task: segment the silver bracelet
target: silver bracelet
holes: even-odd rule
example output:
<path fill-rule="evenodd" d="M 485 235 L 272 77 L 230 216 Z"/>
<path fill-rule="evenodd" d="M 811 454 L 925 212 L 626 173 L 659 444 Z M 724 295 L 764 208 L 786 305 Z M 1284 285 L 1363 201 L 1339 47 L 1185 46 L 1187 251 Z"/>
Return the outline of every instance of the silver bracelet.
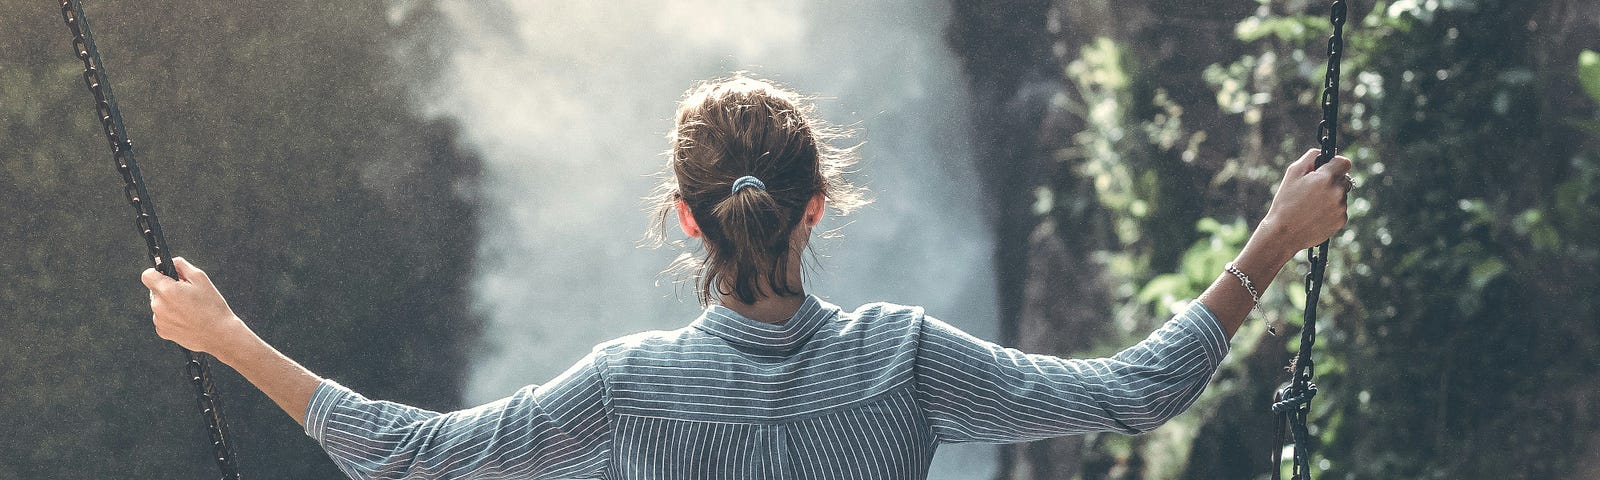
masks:
<path fill-rule="evenodd" d="M 1225 265 L 1225 271 L 1233 275 L 1239 279 L 1242 285 L 1249 293 L 1254 303 L 1259 305 L 1260 301 L 1260 297 L 1259 293 L 1255 288 L 1250 278 L 1238 268 L 1234 263 L 1231 262 Z"/>
<path fill-rule="evenodd" d="M 1259 306 L 1261 299 L 1259 292 L 1254 286 L 1252 280 L 1233 263 L 1231 262 L 1224 267 L 1226 272 L 1238 278 L 1241 284 L 1248 292 L 1253 302 L 1251 312 L 1259 312 Z M 1268 324 L 1269 333 L 1276 335 L 1276 326 Z"/>

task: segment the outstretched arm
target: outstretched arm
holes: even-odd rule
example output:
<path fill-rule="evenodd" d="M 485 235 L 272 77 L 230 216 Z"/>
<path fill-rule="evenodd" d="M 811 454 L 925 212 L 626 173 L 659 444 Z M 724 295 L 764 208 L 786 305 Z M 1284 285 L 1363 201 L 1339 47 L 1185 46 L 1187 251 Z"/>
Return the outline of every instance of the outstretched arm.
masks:
<path fill-rule="evenodd" d="M 237 371 L 263 392 L 300 425 L 304 425 L 307 405 L 322 379 L 278 351 L 259 337 L 231 310 L 226 301 L 204 272 L 182 258 L 174 258 L 174 265 L 181 277 L 175 281 L 152 268 L 143 273 L 141 279 L 150 290 L 154 325 L 158 335 L 191 350 L 210 354 Z"/>
<path fill-rule="evenodd" d="M 1134 434 L 1150 431 L 1187 409 L 1200 394 L 1229 349 L 1220 324 L 1205 306 L 1196 301 L 1143 341 L 1109 358 L 1071 359 L 1022 352 L 973 337 L 930 316 L 923 320 L 916 366 L 918 400 L 940 442 L 1009 443 L 1093 432 L 1112 431 Z"/>
<path fill-rule="evenodd" d="M 1226 354 L 1229 341 L 1253 308 L 1253 297 L 1234 275 L 1222 272 L 1199 299 L 1143 341 L 1111 357 L 1081 360 L 1030 354 L 977 339 L 932 318 L 924 320 L 917 362 L 919 400 L 941 442 L 1014 442 L 1096 431 L 1147 432 L 1187 409 L 1200 394 Z M 1269 212 L 1234 262 L 1261 292 L 1296 252 L 1325 240 L 1346 223 L 1344 174 L 1351 168 L 1350 160 L 1339 156 L 1321 169 L 1313 169 L 1314 149 L 1289 166 Z"/>
<path fill-rule="evenodd" d="M 1319 169 L 1313 169 L 1314 160 L 1320 151 L 1313 148 L 1288 167 L 1268 212 L 1233 263 L 1250 278 L 1257 292 L 1264 292 L 1282 268 L 1296 253 L 1326 240 L 1346 224 L 1347 214 L 1344 198 L 1350 186 L 1343 179 L 1353 166 L 1347 157 L 1338 156 Z M 1239 279 L 1228 273 L 1220 272 L 1218 277 L 1197 300 L 1210 308 L 1230 340 L 1254 306 L 1254 300 Z"/>
<path fill-rule="evenodd" d="M 181 279 L 175 281 L 151 269 L 141 278 L 150 289 L 154 322 L 158 335 L 190 349 L 211 354 L 232 367 L 270 397 L 323 447 L 335 464 L 351 478 L 444 478 L 477 477 L 553 478 L 592 477 L 605 468 L 610 457 L 610 433 L 599 374 L 592 355 L 545 385 L 524 387 L 508 398 L 470 409 L 441 414 L 391 402 L 371 400 L 313 374 L 257 337 L 234 313 L 204 272 L 180 257 L 174 261 Z"/>

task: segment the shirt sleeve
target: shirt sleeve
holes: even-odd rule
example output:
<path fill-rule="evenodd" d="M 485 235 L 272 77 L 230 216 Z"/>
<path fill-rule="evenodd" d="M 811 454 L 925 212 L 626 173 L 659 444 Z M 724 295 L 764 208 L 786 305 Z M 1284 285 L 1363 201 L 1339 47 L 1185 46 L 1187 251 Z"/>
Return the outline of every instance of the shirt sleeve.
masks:
<path fill-rule="evenodd" d="M 592 478 L 598 476 L 610 461 L 610 429 L 600 378 L 593 353 L 547 384 L 525 387 L 506 398 L 473 408 L 449 413 L 439 413 L 386 401 L 371 401 L 328 379 L 318 386 L 307 408 L 305 432 L 318 442 L 341 470 L 352 479 L 383 478 L 449 479 L 470 477 L 559 478 Z"/>
<path fill-rule="evenodd" d="M 1100 431 L 1115 431 L 1137 435 L 1155 428 L 1188 408 L 1203 390 L 1228 350 L 1227 338 L 1209 308 L 1197 301 L 1139 343 L 1105 359 L 1063 359 L 1047 355 L 1029 354 L 981 340 L 929 316 L 923 322 L 916 364 L 918 399 L 941 443 L 977 442 L 1008 443 Z"/>

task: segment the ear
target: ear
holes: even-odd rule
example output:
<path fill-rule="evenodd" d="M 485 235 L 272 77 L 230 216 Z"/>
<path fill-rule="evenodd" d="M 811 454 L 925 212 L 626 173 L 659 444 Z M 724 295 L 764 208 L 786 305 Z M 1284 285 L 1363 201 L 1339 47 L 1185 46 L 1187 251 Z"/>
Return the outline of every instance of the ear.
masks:
<path fill-rule="evenodd" d="M 819 192 L 810 199 L 805 208 L 803 221 L 807 227 L 815 227 L 820 221 L 825 212 L 826 202 L 826 194 Z"/>
<path fill-rule="evenodd" d="M 676 209 L 680 227 L 685 234 L 692 238 L 697 238 L 701 237 L 702 233 L 685 201 L 681 198 L 676 201 Z"/>

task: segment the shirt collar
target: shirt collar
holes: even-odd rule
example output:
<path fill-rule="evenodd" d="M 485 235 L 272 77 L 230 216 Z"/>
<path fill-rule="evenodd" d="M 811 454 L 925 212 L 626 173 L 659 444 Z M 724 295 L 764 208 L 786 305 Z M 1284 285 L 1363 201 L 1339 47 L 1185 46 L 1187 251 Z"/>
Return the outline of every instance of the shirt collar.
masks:
<path fill-rule="evenodd" d="M 723 339 L 730 343 L 743 346 L 781 351 L 790 350 L 804 343 L 828 321 L 838 313 L 839 307 L 830 304 L 813 295 L 807 295 L 796 314 L 782 324 L 773 324 L 747 318 L 730 309 L 720 305 L 709 306 L 691 325 L 696 328 Z"/>

